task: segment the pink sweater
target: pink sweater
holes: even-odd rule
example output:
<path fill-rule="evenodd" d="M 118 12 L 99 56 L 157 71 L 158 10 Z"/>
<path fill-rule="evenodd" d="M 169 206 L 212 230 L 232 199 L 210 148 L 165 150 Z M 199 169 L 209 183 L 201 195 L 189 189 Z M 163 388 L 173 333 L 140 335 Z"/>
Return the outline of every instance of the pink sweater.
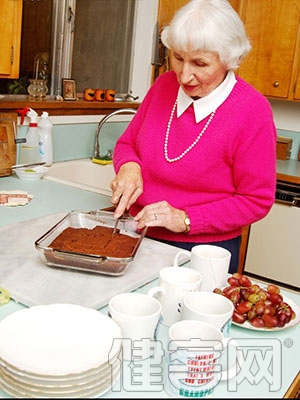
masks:
<path fill-rule="evenodd" d="M 159 239 L 187 242 L 206 242 L 227 240 L 240 235 L 243 227 L 265 217 L 274 202 L 276 179 L 276 134 L 271 107 L 265 98 L 247 83 L 238 77 L 236 85 L 230 95 L 217 110 L 211 123 L 196 146 L 178 162 L 168 163 L 164 157 L 164 148 L 165 134 L 171 111 L 177 96 L 179 86 L 174 71 L 163 74 L 157 79 L 148 92 L 133 120 L 117 142 L 114 152 L 114 164 L 116 173 L 124 162 L 135 161 L 141 165 L 144 185 L 144 191 L 130 211 L 133 216 L 145 205 L 164 200 L 169 202 L 172 206 L 186 211 L 191 221 L 191 228 L 189 234 L 171 232 L 164 228 L 149 228 L 147 235 Z M 195 123 L 193 108 L 189 107 L 177 120 L 175 112 L 169 136 L 168 150 L 169 158 L 177 157 L 195 140 L 208 118 L 198 124 Z"/>

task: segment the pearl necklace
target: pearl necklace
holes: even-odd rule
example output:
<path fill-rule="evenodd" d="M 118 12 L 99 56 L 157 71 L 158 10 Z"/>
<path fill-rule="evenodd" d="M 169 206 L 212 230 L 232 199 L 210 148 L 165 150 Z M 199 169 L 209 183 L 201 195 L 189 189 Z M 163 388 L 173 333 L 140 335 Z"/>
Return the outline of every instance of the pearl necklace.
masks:
<path fill-rule="evenodd" d="M 164 156 L 166 160 L 167 161 L 171 163 L 171 162 L 175 162 L 181 160 L 191 149 L 195 147 L 210 124 L 215 114 L 216 110 L 215 110 L 211 113 L 209 118 L 202 130 L 197 137 L 193 143 L 184 151 L 178 156 L 174 158 L 169 158 L 168 153 L 168 147 L 169 135 L 171 126 L 176 108 L 178 100 L 177 98 L 172 109 L 170 116 L 167 126 L 164 145 Z"/>

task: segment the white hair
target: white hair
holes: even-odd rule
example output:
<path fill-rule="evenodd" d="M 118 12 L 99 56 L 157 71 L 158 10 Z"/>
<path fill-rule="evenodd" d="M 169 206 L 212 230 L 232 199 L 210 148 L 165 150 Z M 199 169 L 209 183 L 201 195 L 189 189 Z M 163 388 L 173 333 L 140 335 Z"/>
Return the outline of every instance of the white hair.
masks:
<path fill-rule="evenodd" d="M 244 26 L 239 16 L 231 6 L 227 0 L 192 0 L 177 11 L 170 24 L 163 29 L 161 36 L 162 41 L 166 47 L 172 50 L 177 51 L 183 50 L 188 51 L 202 50 L 215 52 L 219 55 L 221 62 L 225 64 L 229 70 L 238 68 L 241 62 L 251 49 L 251 46 L 246 34 Z"/>

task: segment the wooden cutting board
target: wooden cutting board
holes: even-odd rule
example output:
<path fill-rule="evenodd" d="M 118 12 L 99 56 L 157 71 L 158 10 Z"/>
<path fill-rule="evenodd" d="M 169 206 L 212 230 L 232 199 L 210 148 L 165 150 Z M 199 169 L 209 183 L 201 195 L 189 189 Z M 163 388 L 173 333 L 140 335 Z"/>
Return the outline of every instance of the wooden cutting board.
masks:
<path fill-rule="evenodd" d="M 16 164 L 16 149 L 15 136 L 17 129 L 17 113 L 0 113 L 0 176 L 8 176 L 12 174 L 11 166 Z"/>

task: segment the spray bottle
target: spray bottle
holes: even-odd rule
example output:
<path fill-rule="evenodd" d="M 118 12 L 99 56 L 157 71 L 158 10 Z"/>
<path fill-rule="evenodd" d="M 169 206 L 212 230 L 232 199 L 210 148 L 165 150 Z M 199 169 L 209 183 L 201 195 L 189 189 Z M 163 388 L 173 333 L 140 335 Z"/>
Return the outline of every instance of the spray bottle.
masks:
<path fill-rule="evenodd" d="M 53 155 L 52 132 L 52 123 L 48 117 L 48 113 L 44 111 L 39 119 L 38 123 L 39 137 L 39 143 L 40 159 L 41 161 L 46 163 L 46 166 L 50 166 L 52 164 L 53 160 Z"/>
<path fill-rule="evenodd" d="M 25 115 L 29 117 L 30 121 L 29 128 L 26 135 L 26 142 L 21 144 L 20 151 L 19 164 L 28 164 L 40 162 L 39 141 L 38 125 L 37 122 L 38 115 L 32 108 L 26 107 L 21 110 L 18 110 L 18 112 L 21 116 L 21 125 L 23 125 Z"/>

